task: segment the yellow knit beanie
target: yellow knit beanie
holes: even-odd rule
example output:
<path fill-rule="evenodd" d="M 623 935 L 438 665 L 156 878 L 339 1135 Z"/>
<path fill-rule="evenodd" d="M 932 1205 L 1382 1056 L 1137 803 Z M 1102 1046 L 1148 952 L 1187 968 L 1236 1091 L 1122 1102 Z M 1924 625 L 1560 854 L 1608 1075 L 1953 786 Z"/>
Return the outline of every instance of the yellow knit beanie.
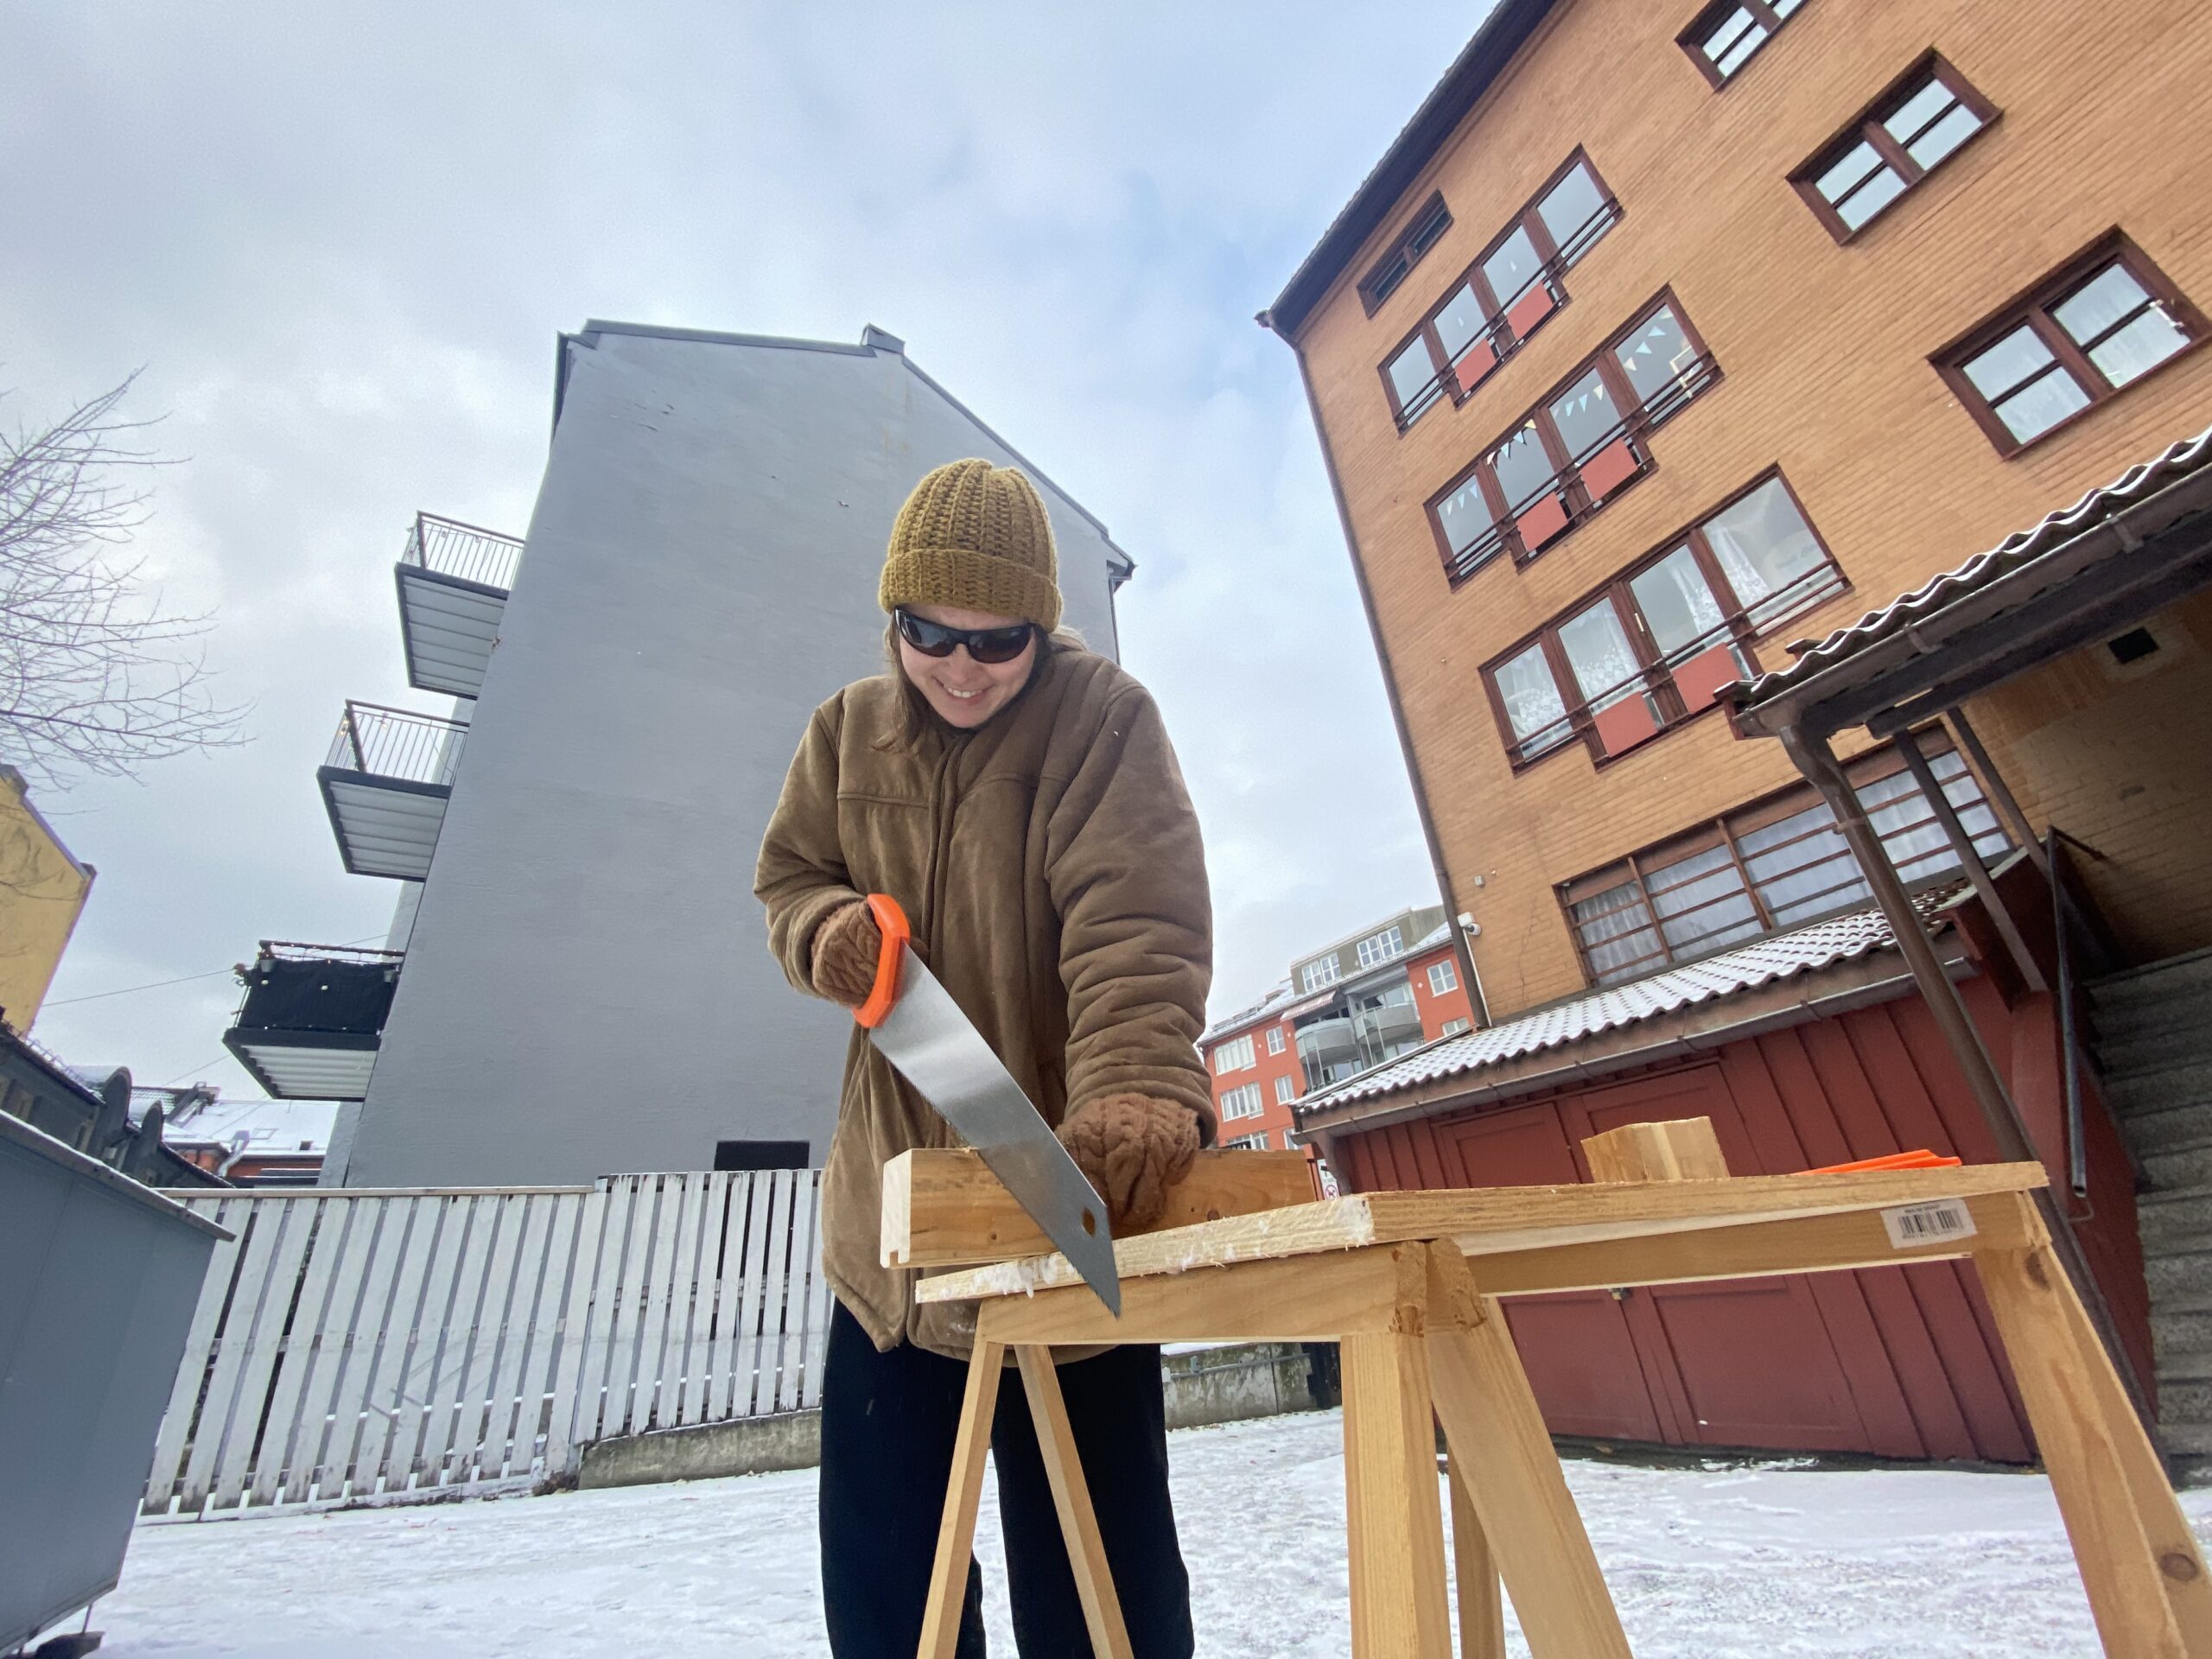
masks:
<path fill-rule="evenodd" d="M 1049 632 L 1058 626 L 1063 604 L 1057 583 L 1057 555 L 1047 511 L 1032 482 L 1018 469 L 996 467 L 979 458 L 941 465 L 920 480 L 896 518 L 880 581 L 880 599 L 884 610 L 917 603 L 971 610 L 1029 620 Z"/>

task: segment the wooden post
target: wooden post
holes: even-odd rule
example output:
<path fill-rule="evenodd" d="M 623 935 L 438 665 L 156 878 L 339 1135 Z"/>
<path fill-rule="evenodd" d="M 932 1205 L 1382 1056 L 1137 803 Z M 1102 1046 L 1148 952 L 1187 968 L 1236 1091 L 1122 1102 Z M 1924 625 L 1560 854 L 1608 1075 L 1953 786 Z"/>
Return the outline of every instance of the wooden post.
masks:
<path fill-rule="evenodd" d="M 972 1354 L 926 1605 L 918 1659 L 953 1659 L 958 1640 L 981 1488 L 1003 1365 L 1004 1344 L 984 1338 L 980 1331 Z"/>
<path fill-rule="evenodd" d="M 1459 1462 L 1456 1458 L 1449 1459 L 1449 1487 L 1452 1521 L 1452 1531 L 1458 1605 L 1460 1659 L 1506 1659 L 1503 1627 L 1504 1599 L 1497 1567 L 1472 1503 Z"/>
<path fill-rule="evenodd" d="M 2212 1659 L 2212 1587 L 2201 1552 L 2121 1383 L 2047 1236 L 2029 1249 L 1979 1252 L 1974 1258 L 2057 1500 L 2105 1651 L 2115 1659 Z M 2020 1198 L 2036 1236 L 2044 1232 L 2031 1204 Z"/>
<path fill-rule="evenodd" d="M 1430 1246 L 1431 1304 L 1473 1309 L 1470 1323 L 1430 1322 L 1427 1339 L 1433 1376 L 1434 1404 L 1455 1463 L 1465 1469 L 1471 1497 L 1535 1659 L 1631 1659 L 1630 1651 L 1497 1302 L 1481 1295 L 1465 1260 L 1448 1239 Z"/>
<path fill-rule="evenodd" d="M 1356 1659 L 1451 1659 L 1451 1631 L 1427 1361 L 1419 1333 L 1347 1336 L 1341 1342 L 1353 1655 Z"/>
<path fill-rule="evenodd" d="M 1030 1408 L 1037 1440 L 1058 1516 L 1095 1659 L 1132 1659 L 1132 1649 L 1049 1348 L 1024 1344 L 1014 1349 Z"/>
<path fill-rule="evenodd" d="M 1595 1182 L 1627 1183 L 1727 1179 L 1730 1173 L 1709 1116 L 1664 1122 L 1631 1123 L 1583 1140 L 1581 1145 Z"/>

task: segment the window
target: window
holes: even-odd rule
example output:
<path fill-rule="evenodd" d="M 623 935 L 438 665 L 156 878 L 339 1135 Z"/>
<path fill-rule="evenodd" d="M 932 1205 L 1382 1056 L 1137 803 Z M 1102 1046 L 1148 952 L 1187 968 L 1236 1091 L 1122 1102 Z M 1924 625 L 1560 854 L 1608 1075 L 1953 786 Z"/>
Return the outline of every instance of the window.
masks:
<path fill-rule="evenodd" d="M 1268 1135 L 1264 1132 L 1234 1139 L 1227 1143 L 1228 1149 L 1242 1149 L 1265 1150 L 1268 1148 Z"/>
<path fill-rule="evenodd" d="M 1931 53 L 1790 177 L 1792 182 L 1838 242 L 1846 242 L 1994 120 L 1999 113 L 1947 61 Z"/>
<path fill-rule="evenodd" d="M 1471 1029 L 1471 1021 L 1465 1018 L 1455 1018 L 1446 1022 L 1442 1028 L 1442 1035 L 1447 1037 L 1464 1033 Z"/>
<path fill-rule="evenodd" d="M 1670 296 L 1662 296 L 1521 420 L 1429 503 L 1431 522 L 1447 573 L 1456 586 L 1503 550 L 1524 563 L 1598 511 L 1653 466 L 1645 437 L 1719 379 L 1719 369 Z"/>
<path fill-rule="evenodd" d="M 1363 969 L 1376 965 L 1401 954 L 1403 949 L 1402 926 L 1394 925 L 1384 931 L 1358 942 L 1357 950 L 1359 965 Z"/>
<path fill-rule="evenodd" d="M 1277 1104 L 1288 1105 L 1295 1097 L 1295 1083 L 1292 1077 L 1284 1074 L 1274 1080 L 1274 1093 Z"/>
<path fill-rule="evenodd" d="M 1440 996 L 1455 990 L 1458 986 L 1455 963 L 1448 960 L 1432 964 L 1427 970 L 1428 983 L 1432 995 Z"/>
<path fill-rule="evenodd" d="M 1788 19 L 1799 11 L 1804 0 L 1719 0 L 1702 12 L 1678 41 L 1716 89 L 1726 85 Z"/>
<path fill-rule="evenodd" d="M 1250 1067 L 1256 1064 L 1252 1037 L 1249 1033 L 1235 1039 L 1217 1046 L 1213 1055 L 1214 1070 L 1217 1076 Z"/>
<path fill-rule="evenodd" d="M 1332 955 L 1304 965 L 1300 973 L 1302 989 L 1308 992 L 1336 982 L 1341 976 L 1341 965 L 1338 956 Z"/>
<path fill-rule="evenodd" d="M 1219 1116 L 1224 1122 L 1260 1116 L 1264 1109 L 1260 1085 L 1255 1081 L 1223 1092 L 1219 1098 L 1217 1108 Z"/>
<path fill-rule="evenodd" d="M 1284 1052 L 1286 1045 L 1285 1036 L 1281 1025 L 1269 1027 L 1267 1035 L 1267 1051 L 1271 1055 L 1280 1055 Z"/>
<path fill-rule="evenodd" d="M 1758 671 L 1750 647 L 1754 639 L 1844 590 L 1844 578 L 1806 519 L 1783 478 L 1773 473 L 1669 541 L 1565 617 L 1484 670 L 1484 678 L 1510 755 L 1516 769 L 1580 737 L 1596 760 L 1614 757 L 1713 705 L 1719 688 Z"/>
<path fill-rule="evenodd" d="M 1594 984 L 1613 983 L 1765 934 L 1872 902 L 1872 897 L 1825 800 L 1808 786 L 1790 791 L 1561 887 L 1561 898 L 1588 979 Z M 1907 887 L 1927 885 L 1957 868 L 1937 818 L 1893 748 L 1853 763 L 1850 781 Z M 1929 753 L 1930 767 L 1983 857 L 1997 856 L 2011 844 L 1958 752 Z"/>
<path fill-rule="evenodd" d="M 1440 194 L 1432 195 L 1414 216 L 1397 242 L 1377 261 L 1358 287 L 1366 311 L 1370 316 L 1402 283 L 1413 268 L 1452 224 L 1449 212 Z"/>
<path fill-rule="evenodd" d="M 2011 455 L 2090 409 L 2204 338 L 2207 321 L 2133 245 L 2115 232 L 1931 361 L 2000 451 Z"/>
<path fill-rule="evenodd" d="M 1578 150 L 1524 207 L 1408 339 L 1402 342 L 1382 365 L 1382 378 L 1398 426 L 1403 430 L 1446 396 L 1462 401 L 1569 298 L 1561 279 L 1621 217 L 1621 210 L 1584 155 Z"/>

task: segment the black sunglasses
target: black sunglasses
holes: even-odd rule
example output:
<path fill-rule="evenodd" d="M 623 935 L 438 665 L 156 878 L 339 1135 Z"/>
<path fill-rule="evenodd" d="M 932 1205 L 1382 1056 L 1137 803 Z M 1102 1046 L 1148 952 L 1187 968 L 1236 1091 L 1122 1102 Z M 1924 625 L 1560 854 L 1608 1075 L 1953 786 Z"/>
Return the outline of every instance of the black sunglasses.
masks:
<path fill-rule="evenodd" d="M 1009 662 L 1019 657 L 1029 643 L 1036 625 L 1026 622 L 1013 626 L 979 631 L 958 629 L 924 620 L 901 607 L 894 610 L 894 620 L 902 639 L 917 652 L 933 659 L 949 657 L 957 645 L 965 645 L 971 658 L 979 664 L 995 664 Z"/>

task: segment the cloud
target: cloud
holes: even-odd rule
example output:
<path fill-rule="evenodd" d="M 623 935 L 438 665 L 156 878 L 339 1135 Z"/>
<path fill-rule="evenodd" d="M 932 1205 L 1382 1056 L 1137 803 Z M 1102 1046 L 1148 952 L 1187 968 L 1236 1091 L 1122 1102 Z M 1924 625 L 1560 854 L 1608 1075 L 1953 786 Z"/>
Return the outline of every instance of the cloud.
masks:
<path fill-rule="evenodd" d="M 1376 14 L 1331 6 L 734 5 L 550 4 L 15 8 L 0 81 L 0 140 L 12 161 L 0 281 L 8 414 L 35 418 L 147 365 L 137 401 L 174 455 L 140 549 L 179 606 L 219 607 L 210 652 L 230 696 L 254 702 L 251 745 L 40 803 L 101 876 L 53 994 L 56 1001 L 220 967 L 266 936 L 349 940 L 382 931 L 397 886 L 343 875 L 311 778 L 346 696 L 427 706 L 404 683 L 389 568 L 417 507 L 519 528 L 543 469 L 555 334 L 592 316 L 849 340 L 873 321 L 1106 522 L 1141 566 L 1121 601 L 1125 655 L 1160 695 L 1206 828 L 1218 911 L 1217 1013 L 1250 1001 L 1300 950 L 1433 891 L 1386 706 L 1291 354 L 1252 323 L 1479 19 L 1430 0 Z M 53 1008 L 37 1033 L 68 1055 L 254 1089 L 217 1050 L 232 993 L 221 979 Z"/>

